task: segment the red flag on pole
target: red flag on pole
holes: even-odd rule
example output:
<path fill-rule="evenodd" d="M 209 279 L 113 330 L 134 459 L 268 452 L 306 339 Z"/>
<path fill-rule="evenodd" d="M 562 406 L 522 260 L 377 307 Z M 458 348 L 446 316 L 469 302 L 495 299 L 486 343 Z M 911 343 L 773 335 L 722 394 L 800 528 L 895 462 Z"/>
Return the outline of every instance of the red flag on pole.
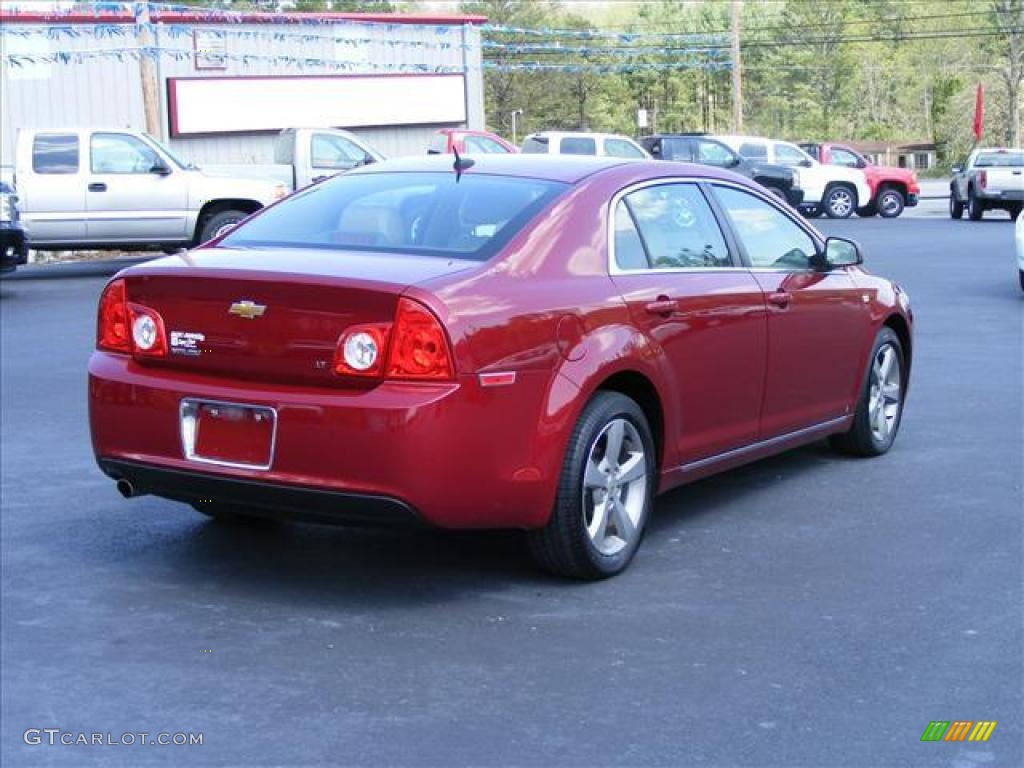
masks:
<path fill-rule="evenodd" d="M 975 111 L 973 125 L 973 131 L 976 142 L 980 142 L 983 130 L 984 106 L 984 96 L 983 87 L 980 83 L 977 85 Z"/>

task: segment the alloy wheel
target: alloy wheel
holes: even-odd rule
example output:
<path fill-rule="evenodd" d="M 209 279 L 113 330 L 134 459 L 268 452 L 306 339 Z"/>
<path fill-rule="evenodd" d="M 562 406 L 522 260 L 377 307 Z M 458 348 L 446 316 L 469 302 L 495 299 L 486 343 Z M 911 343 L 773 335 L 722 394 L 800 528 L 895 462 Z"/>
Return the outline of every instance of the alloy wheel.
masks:
<path fill-rule="evenodd" d="M 873 438 L 879 443 L 885 443 L 889 440 L 897 425 L 902 403 L 902 377 L 899 356 L 893 345 L 886 343 L 879 348 L 872 362 L 871 381 L 869 395 L 868 420 Z"/>
<path fill-rule="evenodd" d="M 648 478 L 648 463 L 641 437 L 635 426 L 626 418 L 614 418 L 603 428 L 591 446 L 584 469 L 583 488 L 583 508 L 584 524 L 590 541 L 603 556 L 615 555 L 629 545 L 637 535 L 644 509 Z"/>
<path fill-rule="evenodd" d="M 844 218 L 850 215 L 854 208 L 854 203 L 853 198 L 849 191 L 844 188 L 838 188 L 831 192 L 828 199 L 828 212 L 832 217 L 839 218 Z"/>
<path fill-rule="evenodd" d="M 889 217 L 894 216 L 901 210 L 901 200 L 898 192 L 890 190 L 883 193 L 878 204 L 879 209 L 883 216 Z"/>

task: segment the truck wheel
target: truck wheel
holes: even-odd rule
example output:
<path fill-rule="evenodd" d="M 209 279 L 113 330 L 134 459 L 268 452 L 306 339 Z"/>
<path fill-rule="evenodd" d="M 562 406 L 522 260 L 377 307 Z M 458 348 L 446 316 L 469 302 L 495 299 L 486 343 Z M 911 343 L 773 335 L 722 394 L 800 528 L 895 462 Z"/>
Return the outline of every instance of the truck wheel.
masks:
<path fill-rule="evenodd" d="M 979 221 L 982 219 L 984 212 L 984 205 L 976 196 L 973 189 L 970 189 L 968 195 L 968 199 L 967 208 L 968 216 L 971 221 Z"/>
<path fill-rule="evenodd" d="M 248 216 L 249 214 L 243 211 L 237 210 L 225 210 L 217 213 L 209 217 L 202 226 L 198 240 L 199 243 L 203 243 L 222 235 Z"/>
<path fill-rule="evenodd" d="M 877 206 L 879 214 L 884 218 L 895 218 L 901 215 L 905 207 L 905 200 L 904 196 L 898 189 L 891 187 L 885 187 L 880 191 L 877 201 Z"/>
<path fill-rule="evenodd" d="M 836 184 L 827 189 L 823 203 L 824 211 L 829 218 L 838 219 L 844 219 L 851 216 L 856 207 L 856 192 L 849 186 L 845 184 Z"/>
<path fill-rule="evenodd" d="M 959 220 L 962 218 L 964 210 L 964 204 L 956 198 L 955 192 L 951 189 L 950 196 L 950 203 L 949 205 L 950 215 L 952 219 Z"/>

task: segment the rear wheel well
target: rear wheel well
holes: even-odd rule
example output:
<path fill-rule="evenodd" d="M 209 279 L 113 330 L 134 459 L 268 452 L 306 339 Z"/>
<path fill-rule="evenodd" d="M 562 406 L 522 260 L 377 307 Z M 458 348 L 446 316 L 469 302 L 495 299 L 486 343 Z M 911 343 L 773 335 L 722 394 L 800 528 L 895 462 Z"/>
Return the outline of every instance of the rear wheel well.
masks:
<path fill-rule="evenodd" d="M 206 222 L 213 216 L 223 211 L 235 210 L 250 214 L 255 212 L 263 207 L 258 201 L 247 199 L 217 199 L 204 204 L 199 213 L 193 238 L 198 242 Z"/>
<path fill-rule="evenodd" d="M 618 392 L 628 397 L 638 404 L 646 417 L 654 440 L 659 468 L 664 455 L 664 417 L 660 398 L 654 386 L 646 376 L 633 371 L 625 371 L 613 375 L 601 383 L 598 390 Z"/>
<path fill-rule="evenodd" d="M 912 354 L 910 329 L 905 319 L 900 314 L 894 314 L 885 319 L 884 325 L 892 329 L 896 334 L 903 349 L 907 373 L 909 374 L 911 362 Z"/>
<path fill-rule="evenodd" d="M 907 185 L 901 181 L 885 181 L 879 185 L 878 192 L 881 192 L 887 189 L 893 189 L 900 192 L 906 199 L 908 194 Z"/>

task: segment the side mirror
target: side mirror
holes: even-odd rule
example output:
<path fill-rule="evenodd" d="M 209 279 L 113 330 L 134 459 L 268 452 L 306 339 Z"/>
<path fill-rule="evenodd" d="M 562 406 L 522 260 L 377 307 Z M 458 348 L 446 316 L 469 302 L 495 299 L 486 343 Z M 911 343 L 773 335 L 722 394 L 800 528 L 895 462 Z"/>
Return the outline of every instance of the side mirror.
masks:
<path fill-rule="evenodd" d="M 952 173 L 957 174 L 962 173 L 963 171 L 963 167 L 959 165 L 953 165 L 951 169 Z"/>
<path fill-rule="evenodd" d="M 662 152 L 660 143 L 653 143 L 649 150 L 651 155 L 656 157 L 661 156 Z"/>
<path fill-rule="evenodd" d="M 162 176 L 166 176 L 170 174 L 171 170 L 167 163 L 161 159 L 157 159 L 150 169 L 150 173 L 156 174 Z"/>
<path fill-rule="evenodd" d="M 742 164 L 742 158 L 738 155 L 734 155 L 731 160 L 728 166 L 734 168 Z"/>
<path fill-rule="evenodd" d="M 807 167 L 805 168 L 813 167 L 813 162 L 808 159 L 804 159 L 800 161 L 799 165 L 802 167 Z"/>
<path fill-rule="evenodd" d="M 858 245 L 850 240 L 834 237 L 830 237 L 826 240 L 825 247 L 824 260 L 828 268 L 837 268 L 858 265 L 864 262 Z"/>

